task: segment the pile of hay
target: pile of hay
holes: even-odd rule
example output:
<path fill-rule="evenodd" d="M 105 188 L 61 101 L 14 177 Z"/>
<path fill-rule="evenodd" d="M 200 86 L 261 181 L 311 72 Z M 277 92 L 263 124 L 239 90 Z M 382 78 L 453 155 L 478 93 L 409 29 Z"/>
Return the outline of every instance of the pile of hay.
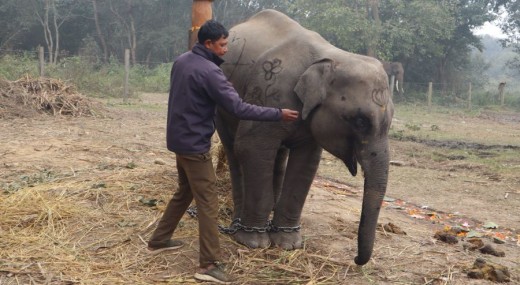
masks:
<path fill-rule="evenodd" d="M 28 74 L 26 76 L 15 81 L 10 81 L 0 78 L 0 118 L 15 117 L 29 117 L 39 113 L 45 113 L 56 116 L 58 115 L 79 117 L 82 116 L 97 116 L 102 110 L 101 104 L 92 100 L 77 92 L 75 87 L 58 79 L 40 77 L 36 78 L 31 78 Z"/>

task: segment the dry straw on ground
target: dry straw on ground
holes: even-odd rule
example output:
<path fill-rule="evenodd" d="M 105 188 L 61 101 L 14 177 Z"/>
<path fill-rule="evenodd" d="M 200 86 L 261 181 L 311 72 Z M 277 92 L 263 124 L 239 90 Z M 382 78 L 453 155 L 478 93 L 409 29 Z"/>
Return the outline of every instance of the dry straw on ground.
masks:
<path fill-rule="evenodd" d="M 110 173 L 98 169 L 65 177 L 50 177 L 28 187 L 0 195 L 0 232 L 1 264 L 0 284 L 2 279 L 25 284 L 156 284 L 162 282 L 189 284 L 195 282 L 192 276 L 198 264 L 198 232 L 196 219 L 185 216 L 181 223 L 175 237 L 189 243 L 178 252 L 150 256 L 145 244 L 176 184 L 176 177 L 171 172 L 157 169 L 134 169 L 129 172 L 113 167 L 114 171 Z M 278 249 L 248 250 L 232 241 L 228 236 L 222 236 L 223 254 L 229 270 L 240 279 L 240 284 L 278 284 L 282 283 L 305 284 L 333 284 L 338 276 L 346 274 L 345 268 L 348 264 L 314 253 L 310 250 L 282 251 Z M 228 179 L 225 175 L 220 181 L 220 224 L 228 224 L 231 204 Z M 161 202 L 153 208 L 142 203 L 142 198 L 155 198 Z"/>
<path fill-rule="evenodd" d="M 35 112 L 44 112 L 53 115 L 76 116 L 98 116 L 102 111 L 102 105 L 88 98 L 77 92 L 74 86 L 57 79 L 41 77 L 34 78 L 28 75 L 15 81 L 8 81 L 0 78 L 0 118 L 13 117 L 13 116 L 24 117 Z"/>
<path fill-rule="evenodd" d="M 187 243 L 181 250 L 151 256 L 146 249 L 146 244 L 177 184 L 174 160 L 161 143 L 151 142 L 162 134 L 163 115 L 150 123 L 141 125 L 143 118 L 148 118 L 140 112 L 125 112 L 125 119 L 67 118 L 61 121 L 47 115 L 25 119 L 4 120 L 3 145 L 8 146 L 8 150 L 0 152 L 1 163 L 8 172 L 0 174 L 0 284 L 196 284 L 193 275 L 198 265 L 199 252 L 197 220 L 185 214 L 174 237 Z M 248 249 L 236 243 L 227 235 L 221 235 L 222 259 L 241 284 L 468 284 L 464 268 L 475 261 L 474 253 L 462 251 L 462 246 L 447 245 L 433 241 L 433 230 L 420 221 L 413 221 L 405 214 L 396 214 L 396 210 L 383 211 L 383 219 L 396 223 L 406 229 L 407 235 L 398 235 L 387 229 L 378 230 L 372 261 L 364 267 L 357 267 L 354 262 L 361 192 L 324 178 L 315 179 L 315 188 L 308 198 L 306 211 L 302 217 L 302 234 L 305 240 L 305 249 L 290 251 L 276 249 Z M 220 224 L 229 225 L 232 206 L 228 173 L 220 171 L 218 184 L 220 191 Z M 11 149 L 25 145 L 35 137 L 53 140 L 47 143 L 37 143 L 16 151 Z M 20 125 L 32 121 L 34 130 L 16 137 Z M 508 253 L 500 262 L 508 266 L 516 266 Z M 345 169 L 330 171 L 335 164 L 330 164 L 328 175 L 334 177 Z M 159 203 L 154 206 L 146 205 L 143 201 L 156 199 Z M 29 106 L 17 102 L 19 109 L 29 112 Z M 218 141 L 212 151 L 218 157 Z M 0 82 L 2 90 L 11 85 Z M 4 107 L 0 102 L 0 114 Z M 1 92 L 0 99 L 6 98 Z"/>

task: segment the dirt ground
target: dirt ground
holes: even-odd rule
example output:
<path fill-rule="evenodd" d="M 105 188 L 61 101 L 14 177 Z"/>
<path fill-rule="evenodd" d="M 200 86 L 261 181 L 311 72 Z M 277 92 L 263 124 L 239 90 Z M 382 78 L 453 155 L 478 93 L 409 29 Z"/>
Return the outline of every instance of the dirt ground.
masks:
<path fill-rule="evenodd" d="M 226 235 L 222 235 L 223 255 L 228 270 L 238 278 L 237 284 L 495 284 L 491 281 L 467 277 L 476 260 L 484 260 L 493 266 L 469 274 L 475 277 L 504 280 L 510 275 L 509 284 L 520 284 L 520 146 L 520 113 L 491 110 L 475 113 L 416 110 L 412 107 L 397 108 L 392 128 L 390 181 L 379 221 L 382 226 L 378 231 L 372 260 L 361 268 L 352 262 L 357 250 L 357 228 L 360 212 L 363 180 L 362 175 L 352 178 L 341 162 L 325 152 L 303 212 L 301 232 L 305 240 L 305 249 L 286 252 L 278 249 L 250 250 L 235 243 Z M 105 117 L 75 117 L 36 115 L 2 118 L 0 124 L 0 284 L 197 284 L 192 277 L 198 264 L 197 224 L 195 218 L 185 215 L 176 236 L 188 244 L 177 252 L 148 255 L 144 245 L 176 185 L 175 157 L 165 149 L 164 131 L 167 99 L 165 94 L 142 94 L 128 104 L 108 101 Z M 229 185 L 222 174 L 222 223 L 229 223 Z"/>

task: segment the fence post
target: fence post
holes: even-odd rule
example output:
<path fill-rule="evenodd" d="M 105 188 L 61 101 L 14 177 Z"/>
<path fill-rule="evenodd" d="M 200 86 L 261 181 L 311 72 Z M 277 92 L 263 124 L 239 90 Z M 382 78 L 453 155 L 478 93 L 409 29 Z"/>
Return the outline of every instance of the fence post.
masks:
<path fill-rule="evenodd" d="M 44 55 L 44 47 L 40 46 L 38 46 L 39 64 L 39 73 L 40 77 L 44 77 L 44 68 L 45 64 Z"/>
<path fill-rule="evenodd" d="M 499 91 L 499 95 L 500 105 L 503 106 L 504 104 L 504 90 L 506 83 L 507 82 L 500 82 L 499 85 L 498 89 Z"/>
<path fill-rule="evenodd" d="M 130 51 L 129 49 L 125 49 L 124 59 L 125 63 L 125 72 L 124 87 L 123 102 L 126 103 L 127 103 L 129 95 L 129 79 L 130 59 Z"/>
<path fill-rule="evenodd" d="M 428 109 L 431 110 L 432 100 L 432 88 L 433 90 L 432 82 L 429 82 L 428 87 Z"/>
<path fill-rule="evenodd" d="M 470 81 L 469 85 L 468 96 L 468 109 L 471 110 L 472 108 L 472 84 Z"/>

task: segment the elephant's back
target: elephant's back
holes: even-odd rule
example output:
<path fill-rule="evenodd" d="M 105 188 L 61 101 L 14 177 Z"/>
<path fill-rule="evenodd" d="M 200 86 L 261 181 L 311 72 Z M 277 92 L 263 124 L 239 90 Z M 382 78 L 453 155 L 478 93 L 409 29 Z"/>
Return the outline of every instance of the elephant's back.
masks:
<path fill-rule="evenodd" d="M 317 44 L 329 44 L 318 33 L 306 29 L 297 22 L 284 14 L 275 10 L 270 9 L 266 9 L 254 15 L 246 21 L 230 29 L 228 52 L 224 57 L 225 63 L 221 66 L 224 72 L 232 82 L 239 77 L 248 75 L 249 71 L 261 56 L 270 50 L 286 46 L 297 49 L 298 47 L 298 42 L 303 42 Z M 244 80 L 235 80 L 242 82 Z M 234 86 L 236 88 L 241 86 Z"/>
<path fill-rule="evenodd" d="M 226 61 L 237 62 L 249 62 L 273 46 L 278 46 L 288 39 L 291 34 L 300 33 L 305 29 L 296 22 L 287 16 L 275 10 L 264 10 L 254 15 L 245 22 L 238 25 L 230 29 L 229 52 L 225 57 Z M 252 59 L 239 58 L 246 55 Z"/>
<path fill-rule="evenodd" d="M 231 31 L 255 45 L 255 46 L 262 47 L 264 51 L 270 47 L 280 45 L 295 38 L 305 38 L 309 37 L 314 40 L 319 39 L 325 41 L 320 35 L 315 32 L 302 27 L 299 23 L 282 13 L 271 9 L 266 9 L 254 15 L 245 22 L 232 28 Z"/>

